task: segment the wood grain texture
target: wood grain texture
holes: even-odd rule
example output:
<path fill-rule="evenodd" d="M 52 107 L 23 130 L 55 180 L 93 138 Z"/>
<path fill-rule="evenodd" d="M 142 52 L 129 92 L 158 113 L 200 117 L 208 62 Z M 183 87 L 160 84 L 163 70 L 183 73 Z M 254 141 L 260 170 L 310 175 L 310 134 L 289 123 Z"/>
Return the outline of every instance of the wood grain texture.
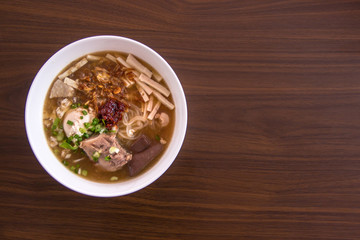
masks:
<path fill-rule="evenodd" d="M 110 0 L 88 1 L 14 1 L 0 1 L 0 131 L 0 148 L 2 164 L 0 170 L 0 239 L 7 239 L 266 239 L 341 239 L 352 240 L 360 238 L 360 1 L 346 0 L 309 1 L 252 0 L 238 1 L 192 0 L 184 1 L 120 1 Z M 148 45 L 165 58 L 177 73 L 187 97 L 189 118 L 187 135 L 183 147 L 174 163 L 162 177 L 145 189 L 124 197 L 112 198 L 93 198 L 70 191 L 52 179 L 38 163 L 27 141 L 24 123 L 24 108 L 28 90 L 37 72 L 49 57 L 66 44 L 81 38 L 101 34 L 119 35 L 135 39 Z"/>

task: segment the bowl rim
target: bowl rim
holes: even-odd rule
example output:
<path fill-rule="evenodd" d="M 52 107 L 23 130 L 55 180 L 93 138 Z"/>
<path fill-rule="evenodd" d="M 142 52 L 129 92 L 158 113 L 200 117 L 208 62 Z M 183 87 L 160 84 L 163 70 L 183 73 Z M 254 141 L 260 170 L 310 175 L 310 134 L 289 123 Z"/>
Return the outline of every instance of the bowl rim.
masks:
<path fill-rule="evenodd" d="M 181 148 L 185 138 L 188 118 L 186 98 L 180 81 L 172 68 L 159 54 L 149 47 L 144 44 L 132 39 L 125 37 L 110 35 L 98 35 L 84 38 L 73 42 L 63 47 L 50 57 L 44 64 L 37 73 L 29 89 L 25 106 L 25 125 L 27 137 L 32 150 L 38 161 L 50 176 L 64 186 L 76 192 L 90 196 L 101 197 L 113 197 L 126 195 L 137 191 L 144 188 L 152 183 L 160 177 L 170 166 L 176 158 Z M 97 46 L 103 49 L 105 44 L 113 43 L 118 42 L 132 48 L 126 53 L 131 53 L 137 56 L 141 53 L 139 57 L 154 67 L 166 79 L 175 103 L 175 125 L 172 138 L 167 148 L 157 163 L 152 168 L 136 177 L 117 183 L 99 183 L 85 179 L 72 173 L 64 167 L 52 152 L 46 141 L 47 148 L 36 142 L 37 139 L 42 143 L 46 140 L 42 120 L 42 113 L 40 123 L 39 122 L 39 111 L 43 111 L 44 104 L 43 91 L 38 98 L 39 84 L 45 81 L 47 83 L 47 92 L 52 82 L 59 73 L 71 62 L 87 54 L 98 52 L 98 50 L 89 50 L 92 44 L 98 44 Z M 50 80 L 42 80 L 49 71 L 55 73 Z M 49 157 L 49 151 L 55 161 L 49 161 L 44 159 L 44 157 Z M 42 134 L 36 133 L 34 129 L 38 130 L 41 124 L 42 130 Z M 124 52 L 109 47 L 108 51 L 115 51 Z M 51 71 L 57 63 L 60 65 Z M 59 60 L 70 58 L 71 60 L 65 60 L 61 61 Z M 162 68 L 160 69 L 153 65 L 158 65 Z M 59 171 L 59 165 L 64 170 Z M 42 108 L 36 108 L 39 104 Z M 61 70 L 56 72 L 57 68 Z"/>

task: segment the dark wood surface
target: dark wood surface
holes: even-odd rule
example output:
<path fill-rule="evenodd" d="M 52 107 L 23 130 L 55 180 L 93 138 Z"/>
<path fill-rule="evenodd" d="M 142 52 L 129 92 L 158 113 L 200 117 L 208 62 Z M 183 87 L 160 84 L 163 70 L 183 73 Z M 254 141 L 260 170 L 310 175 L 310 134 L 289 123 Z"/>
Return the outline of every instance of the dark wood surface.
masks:
<path fill-rule="evenodd" d="M 335 0 L 319 1 L 218 1 L 214 0 L 194 1 L 22 1 L 6 0 L 0 2 L 0 161 L 0 239 L 296 239 L 360 239 L 360 1 Z M 176 72 L 183 86 L 187 98 L 189 118 L 186 138 L 176 161 L 161 178 L 146 188 L 130 195 L 116 198 L 96 198 L 82 195 L 67 189 L 51 178 L 36 160 L 27 141 L 24 123 L 24 114 L 27 92 L 37 72 L 49 57 L 62 47 L 81 38 L 103 34 L 125 36 L 145 43 L 164 57 Z"/>

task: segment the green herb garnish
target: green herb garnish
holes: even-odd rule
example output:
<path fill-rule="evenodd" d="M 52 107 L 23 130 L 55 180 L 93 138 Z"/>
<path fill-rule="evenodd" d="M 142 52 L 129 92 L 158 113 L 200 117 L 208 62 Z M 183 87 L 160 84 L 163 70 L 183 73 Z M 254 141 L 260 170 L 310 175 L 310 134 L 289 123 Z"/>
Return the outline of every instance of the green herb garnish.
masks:
<path fill-rule="evenodd" d="M 92 156 L 92 159 L 96 162 L 97 162 L 100 156 L 100 153 L 99 152 L 95 152 Z"/>
<path fill-rule="evenodd" d="M 98 124 L 100 120 L 97 118 L 95 118 L 93 119 L 91 124 L 94 126 Z"/>
<path fill-rule="evenodd" d="M 110 156 L 106 156 L 104 160 L 106 161 L 110 161 L 111 159 L 111 157 Z"/>
<path fill-rule="evenodd" d="M 63 141 L 59 146 L 65 149 L 76 150 L 78 149 L 78 146 L 74 145 L 76 146 L 73 146 L 67 142 L 65 141 Z"/>
<path fill-rule="evenodd" d="M 58 135 L 58 131 L 56 131 L 59 127 L 60 122 L 60 118 L 55 118 L 53 123 L 51 127 L 52 134 L 53 136 L 57 136 Z"/>
<path fill-rule="evenodd" d="M 88 173 L 87 170 L 82 170 L 81 173 L 83 176 L 87 176 Z"/>
<path fill-rule="evenodd" d="M 81 106 L 81 104 L 79 103 L 73 103 L 71 106 L 72 109 L 74 109 Z"/>
<path fill-rule="evenodd" d="M 64 132 L 63 131 L 59 131 L 56 137 L 57 141 L 59 142 L 63 140 L 64 138 Z"/>
<path fill-rule="evenodd" d="M 155 139 L 158 141 L 160 141 L 160 139 L 161 139 L 159 135 L 155 135 Z"/>
<path fill-rule="evenodd" d="M 110 181 L 117 181 L 118 179 L 118 177 L 114 176 L 113 175 L 110 179 Z"/>
<path fill-rule="evenodd" d="M 68 120 L 67 123 L 69 125 L 73 125 L 74 123 L 70 120 Z"/>
<path fill-rule="evenodd" d="M 87 115 L 89 113 L 85 110 L 82 111 L 83 115 Z"/>
<path fill-rule="evenodd" d="M 55 118 L 55 119 L 51 128 L 51 130 L 53 130 L 57 129 L 60 122 L 60 118 Z"/>
<path fill-rule="evenodd" d="M 102 129 L 102 126 L 99 124 L 98 123 L 95 127 L 94 131 L 95 133 L 99 133 Z"/>

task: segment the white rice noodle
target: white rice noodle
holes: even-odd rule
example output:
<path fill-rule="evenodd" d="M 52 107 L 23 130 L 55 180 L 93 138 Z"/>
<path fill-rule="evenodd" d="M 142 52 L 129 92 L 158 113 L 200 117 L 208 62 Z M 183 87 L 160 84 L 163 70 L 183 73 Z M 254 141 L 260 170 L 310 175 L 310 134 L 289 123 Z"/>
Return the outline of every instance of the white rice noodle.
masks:
<path fill-rule="evenodd" d="M 153 120 L 154 117 L 158 110 L 159 110 L 161 103 L 159 100 L 155 105 L 153 109 L 150 114 L 149 114 L 147 118 L 150 120 Z"/>
<path fill-rule="evenodd" d="M 112 55 L 108 53 L 108 55 L 107 53 L 105 57 L 114 62 L 117 63 L 116 58 Z"/>
<path fill-rule="evenodd" d="M 174 109 L 175 106 L 162 95 L 158 92 L 154 90 L 153 93 L 154 96 L 164 105 L 171 110 Z"/>
<path fill-rule="evenodd" d="M 144 128 L 148 125 L 148 124 L 147 120 L 145 123 L 141 122 L 138 122 L 134 127 L 133 125 L 133 130 L 138 133 L 140 132 L 138 131 Z"/>
<path fill-rule="evenodd" d="M 136 105 L 130 102 L 129 105 L 128 113 L 127 111 L 125 115 L 124 113 L 124 117 L 128 119 L 135 116 L 141 115 L 141 109 Z"/>
<path fill-rule="evenodd" d="M 89 61 L 85 58 L 82 59 L 77 63 L 73 66 L 68 69 L 57 77 L 61 80 L 73 73 L 75 72 L 87 63 Z"/>
<path fill-rule="evenodd" d="M 119 63 L 127 68 L 131 68 L 131 67 L 125 60 L 125 59 L 120 56 L 115 59 L 119 62 Z"/>
<path fill-rule="evenodd" d="M 78 83 L 72 79 L 71 79 L 67 77 L 65 77 L 64 82 L 66 84 L 76 89 L 78 89 Z"/>
<path fill-rule="evenodd" d="M 129 54 L 126 60 L 127 63 L 133 68 L 143 73 L 150 78 L 151 78 L 152 74 L 152 72 L 138 61 L 132 54 Z"/>
<path fill-rule="evenodd" d="M 101 57 L 93 55 L 87 55 L 86 57 L 88 61 L 97 61 L 101 59 Z"/>
<path fill-rule="evenodd" d="M 167 97 L 170 95 L 170 91 L 166 88 L 160 84 L 151 79 L 145 75 L 143 74 L 141 74 L 139 78 L 139 80 L 145 83 L 149 86 L 160 92 L 162 94 Z"/>
<path fill-rule="evenodd" d="M 145 109 L 149 112 L 151 112 L 154 104 L 154 98 L 152 94 L 149 98 L 149 103 L 148 101 L 147 109 Z"/>
<path fill-rule="evenodd" d="M 143 89 L 138 85 L 136 85 L 137 88 L 144 101 L 145 102 L 149 101 L 149 97 L 148 96 L 144 90 L 145 89 Z"/>
<path fill-rule="evenodd" d="M 125 132 L 119 131 L 118 134 L 121 138 L 129 140 L 134 140 L 137 138 L 133 136 L 128 136 L 126 132 L 126 130 L 125 128 Z"/>
<path fill-rule="evenodd" d="M 118 136 L 124 139 L 131 140 L 135 140 L 137 137 L 141 132 L 141 130 L 149 124 L 147 118 L 142 115 L 141 113 L 141 109 L 134 105 L 130 105 L 130 110 L 123 115 L 123 118 L 122 123 L 123 123 L 119 129 L 118 134 Z"/>
<path fill-rule="evenodd" d="M 146 122 L 147 121 L 145 117 L 144 119 L 142 116 L 135 116 L 135 117 L 130 120 L 130 121 L 125 123 L 124 121 L 123 124 L 127 126 L 130 125 L 131 125 L 138 121 Z"/>
<path fill-rule="evenodd" d="M 156 72 L 153 72 L 153 79 L 154 77 L 156 81 L 157 80 L 159 83 L 162 79 L 162 76 Z"/>
<path fill-rule="evenodd" d="M 148 86 L 139 80 L 140 79 L 136 77 L 135 80 L 138 85 L 143 89 L 144 89 L 147 94 L 150 95 L 152 93 L 152 89 Z"/>

